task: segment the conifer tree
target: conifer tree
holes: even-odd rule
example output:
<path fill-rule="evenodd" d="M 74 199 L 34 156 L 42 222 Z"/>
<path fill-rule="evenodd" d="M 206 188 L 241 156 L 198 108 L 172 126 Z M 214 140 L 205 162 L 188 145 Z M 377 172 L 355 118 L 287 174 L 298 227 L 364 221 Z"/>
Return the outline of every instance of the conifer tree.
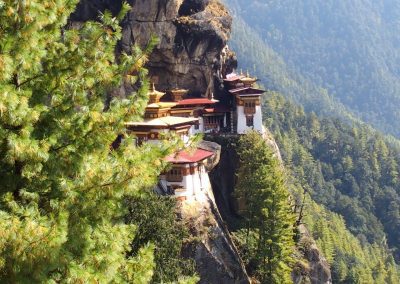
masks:
<path fill-rule="evenodd" d="M 134 226 L 124 224 L 123 217 L 126 212 L 122 205 L 125 196 L 134 195 L 140 189 L 153 183 L 162 167 L 162 156 L 169 152 L 169 145 L 154 149 L 147 146 L 136 148 L 131 141 L 125 140 L 117 150 L 111 150 L 110 146 L 118 134 L 125 134 L 124 122 L 140 119 L 145 104 L 148 84 L 145 80 L 146 70 L 142 68 L 153 41 L 144 52 L 135 47 L 130 55 L 124 54 L 115 59 L 115 46 L 121 35 L 120 23 L 130 6 L 124 5 L 120 14 L 114 17 L 106 11 L 99 22 L 89 22 L 70 29 L 64 28 L 78 1 L 44 0 L 16 1 L 0 0 L 0 283 L 39 283 L 43 282 L 90 283 L 145 283 L 151 279 L 154 264 L 151 245 L 142 248 L 135 257 L 126 258 L 135 230 Z M 136 93 L 125 99 L 114 98 L 106 105 L 107 92 L 124 83 L 135 84 L 141 87 Z"/>
<path fill-rule="evenodd" d="M 283 170 L 274 154 L 264 139 L 256 132 L 250 132 L 240 138 L 238 152 L 240 159 L 240 166 L 238 172 L 237 196 L 243 200 L 246 204 L 243 216 L 245 220 L 247 233 L 247 249 L 250 250 L 254 247 L 253 251 L 249 253 L 250 257 L 249 263 L 253 263 L 257 272 L 258 276 L 262 283 L 291 283 L 290 272 L 291 272 L 290 265 L 293 261 L 292 256 L 294 245 L 294 227 L 295 219 L 289 201 L 289 194 L 288 189 L 285 184 L 285 180 Z"/>

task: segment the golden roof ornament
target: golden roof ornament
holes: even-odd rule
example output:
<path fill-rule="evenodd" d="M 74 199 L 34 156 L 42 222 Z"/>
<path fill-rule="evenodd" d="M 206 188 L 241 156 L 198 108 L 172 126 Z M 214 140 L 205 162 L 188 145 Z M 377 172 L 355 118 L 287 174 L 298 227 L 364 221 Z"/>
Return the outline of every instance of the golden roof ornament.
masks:
<path fill-rule="evenodd" d="M 251 87 L 257 80 L 257 78 L 250 77 L 249 71 L 247 69 L 246 75 L 247 76 L 240 79 L 243 84 L 244 82 L 245 87 Z"/>
<path fill-rule="evenodd" d="M 176 87 L 176 88 L 173 89 L 169 91 L 171 93 L 173 101 L 176 102 L 177 102 L 183 99 L 184 95 L 185 97 L 189 91 L 190 90 L 184 89 L 180 89 Z"/>
<path fill-rule="evenodd" d="M 149 93 L 149 104 L 156 103 L 158 103 L 160 101 L 161 97 L 165 95 L 165 93 L 157 91 L 155 88 L 155 85 L 153 81 L 151 91 Z"/>

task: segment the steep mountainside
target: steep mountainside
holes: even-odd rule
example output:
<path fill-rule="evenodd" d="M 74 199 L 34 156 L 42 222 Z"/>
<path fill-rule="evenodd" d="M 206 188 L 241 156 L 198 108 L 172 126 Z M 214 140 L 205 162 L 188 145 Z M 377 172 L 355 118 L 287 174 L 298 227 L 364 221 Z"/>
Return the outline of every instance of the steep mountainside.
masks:
<path fill-rule="evenodd" d="M 333 267 L 333 283 L 353 283 L 358 276 L 362 283 L 372 283 L 372 278 L 378 283 L 397 283 L 400 269 L 394 264 L 393 255 L 399 259 L 400 205 L 399 189 L 400 149 L 386 142 L 383 136 L 375 133 L 366 127 L 348 126 L 335 119 L 320 119 L 314 113 L 308 114 L 300 107 L 284 99 L 281 95 L 270 93 L 266 96 L 264 113 L 268 126 L 275 135 L 285 163 L 293 175 L 292 183 L 298 199 L 305 199 L 304 221 L 308 226 Z M 378 271 L 377 260 L 381 261 L 382 271 Z M 342 268 L 355 263 L 350 271 Z M 380 278 L 390 277 L 383 282 Z M 350 243 L 352 248 L 347 248 Z"/>
<path fill-rule="evenodd" d="M 294 82 L 303 86 L 315 86 L 305 92 L 297 92 L 301 96 L 310 96 L 306 92 L 320 93 L 317 88 L 322 88 L 348 108 L 352 114 L 388 133 L 399 136 L 400 128 L 393 122 L 399 120 L 398 106 L 400 102 L 400 86 L 399 81 L 400 71 L 398 64 L 400 57 L 399 49 L 400 38 L 396 31 L 399 27 L 398 16 L 400 12 L 400 4 L 396 1 L 385 0 L 373 1 L 320 1 L 314 0 L 288 1 L 284 0 L 274 1 L 264 1 L 226 0 L 236 17 L 253 28 L 252 33 L 262 41 L 250 52 L 263 53 L 264 45 L 271 49 L 278 56 L 272 61 L 262 63 L 275 65 L 281 58 L 291 72 L 297 75 Z M 263 67 L 257 62 L 260 58 L 247 58 L 249 50 L 238 49 L 240 62 L 250 69 L 256 64 L 258 70 L 267 74 L 260 74 L 274 80 L 294 77 L 283 74 L 274 74 L 269 66 Z M 239 25 L 233 34 L 233 45 L 236 46 L 249 41 L 249 34 L 241 32 Z M 293 84 L 287 86 L 280 86 L 282 93 L 293 92 Z M 318 111 L 319 106 L 305 105 Z M 246 63 L 241 60 L 247 57 Z"/>

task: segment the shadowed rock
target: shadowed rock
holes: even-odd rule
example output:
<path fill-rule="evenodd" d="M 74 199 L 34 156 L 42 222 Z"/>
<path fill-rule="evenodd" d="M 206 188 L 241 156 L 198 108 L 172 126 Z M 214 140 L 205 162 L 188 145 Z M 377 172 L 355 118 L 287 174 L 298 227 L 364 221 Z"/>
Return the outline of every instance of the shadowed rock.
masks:
<path fill-rule="evenodd" d="M 214 84 L 219 82 L 222 73 L 226 70 L 222 61 L 228 61 L 223 58 L 222 51 L 229 38 L 232 21 L 231 17 L 224 6 L 215 0 L 160 0 L 156 1 L 140 0 L 127 1 L 133 7 L 122 23 L 123 33 L 122 39 L 119 44 L 119 51 L 129 52 L 134 44 L 144 47 L 153 35 L 157 36 L 160 42 L 151 55 L 147 66 L 150 74 L 159 90 L 166 90 L 177 86 L 190 90 L 190 94 L 196 96 L 205 96 L 214 91 Z M 99 13 L 109 10 L 115 15 L 120 9 L 123 1 L 117 0 L 82 0 L 75 13 L 71 16 L 71 21 L 78 21 L 97 20 Z"/>

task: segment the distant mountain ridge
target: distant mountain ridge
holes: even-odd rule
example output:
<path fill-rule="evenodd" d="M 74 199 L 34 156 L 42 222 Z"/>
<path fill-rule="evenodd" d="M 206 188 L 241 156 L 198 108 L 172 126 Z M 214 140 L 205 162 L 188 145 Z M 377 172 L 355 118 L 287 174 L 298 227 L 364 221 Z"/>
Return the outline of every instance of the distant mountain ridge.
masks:
<path fill-rule="evenodd" d="M 400 137 L 400 128 L 394 123 L 400 119 L 398 108 L 400 104 L 400 37 L 397 32 L 400 26 L 400 3 L 391 0 L 365 1 L 304 0 L 296 1 L 281 0 L 275 1 L 270 0 L 262 1 L 225 0 L 235 17 L 233 34 L 231 44 L 238 53 L 239 61 L 247 68 L 256 67 L 257 73 L 269 80 L 272 87 L 278 85 L 277 90 L 301 103 L 305 108 L 325 114 L 333 114 L 340 117 L 357 117 L 388 134 Z"/>

